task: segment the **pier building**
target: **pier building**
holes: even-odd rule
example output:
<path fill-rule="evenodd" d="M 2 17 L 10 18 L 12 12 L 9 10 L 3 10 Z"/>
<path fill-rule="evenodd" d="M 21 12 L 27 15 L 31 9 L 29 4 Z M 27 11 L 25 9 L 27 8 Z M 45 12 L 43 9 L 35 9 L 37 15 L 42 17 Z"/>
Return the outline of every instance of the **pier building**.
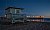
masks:
<path fill-rule="evenodd" d="M 23 8 L 17 8 L 13 7 L 9 7 L 4 10 L 6 11 L 5 14 L 6 12 L 5 17 L 9 19 L 10 19 L 12 23 L 19 22 L 24 22 L 24 21 L 26 17 L 26 15 L 25 14 L 21 14 L 21 10 L 22 12 Z"/>

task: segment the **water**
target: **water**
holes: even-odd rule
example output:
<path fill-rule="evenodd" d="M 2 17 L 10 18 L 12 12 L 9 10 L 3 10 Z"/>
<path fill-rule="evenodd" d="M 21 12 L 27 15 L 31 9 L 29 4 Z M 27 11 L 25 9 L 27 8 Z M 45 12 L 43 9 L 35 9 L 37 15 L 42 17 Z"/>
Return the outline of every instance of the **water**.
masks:
<path fill-rule="evenodd" d="M 45 22 L 50 22 L 50 18 L 43 18 L 39 19 L 41 18 L 38 19 L 34 18 L 29 20 L 43 20 Z"/>
<path fill-rule="evenodd" d="M 44 18 L 45 21 L 50 22 L 50 18 Z"/>

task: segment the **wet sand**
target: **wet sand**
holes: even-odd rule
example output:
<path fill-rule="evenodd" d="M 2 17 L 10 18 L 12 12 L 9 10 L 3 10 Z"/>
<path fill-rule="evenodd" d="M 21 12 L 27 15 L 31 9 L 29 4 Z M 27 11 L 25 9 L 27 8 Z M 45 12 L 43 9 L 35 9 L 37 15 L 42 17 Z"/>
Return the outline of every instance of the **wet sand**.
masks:
<path fill-rule="evenodd" d="M 24 23 L 18 23 L 6 25 L 7 24 L 0 24 L 0 29 L 3 30 L 50 30 L 50 23 L 44 22 L 46 23 L 42 22 L 44 23 L 38 22 L 28 22 Z"/>

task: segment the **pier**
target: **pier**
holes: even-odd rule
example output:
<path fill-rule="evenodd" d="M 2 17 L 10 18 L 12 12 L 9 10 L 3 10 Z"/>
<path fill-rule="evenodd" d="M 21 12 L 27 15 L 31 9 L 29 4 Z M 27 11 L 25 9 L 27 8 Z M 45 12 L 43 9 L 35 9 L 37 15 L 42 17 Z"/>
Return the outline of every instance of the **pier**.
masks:
<path fill-rule="evenodd" d="M 0 17 L 3 21 L 4 23 L 4 21 L 7 22 L 15 23 L 16 22 L 23 22 L 32 21 L 40 22 L 44 22 L 43 18 L 45 17 L 43 16 L 28 16 L 25 14 L 21 14 L 22 10 L 24 10 L 24 8 L 19 8 L 13 7 L 9 7 L 5 9 L 5 13 L 4 17 Z M 36 18 L 38 20 L 35 20 Z M 40 19 L 42 20 L 39 20 Z M 34 20 L 33 20 L 33 19 L 34 19 Z"/>

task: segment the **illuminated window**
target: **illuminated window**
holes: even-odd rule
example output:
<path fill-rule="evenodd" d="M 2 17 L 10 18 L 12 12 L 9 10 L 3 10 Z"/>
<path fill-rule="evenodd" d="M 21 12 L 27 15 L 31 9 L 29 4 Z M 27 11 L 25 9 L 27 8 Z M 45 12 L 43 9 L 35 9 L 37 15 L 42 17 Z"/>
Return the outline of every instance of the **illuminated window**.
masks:
<path fill-rule="evenodd" d="M 18 9 L 16 13 L 19 13 L 19 11 Z"/>
<path fill-rule="evenodd" d="M 5 16 L 6 18 L 6 15 Z"/>

